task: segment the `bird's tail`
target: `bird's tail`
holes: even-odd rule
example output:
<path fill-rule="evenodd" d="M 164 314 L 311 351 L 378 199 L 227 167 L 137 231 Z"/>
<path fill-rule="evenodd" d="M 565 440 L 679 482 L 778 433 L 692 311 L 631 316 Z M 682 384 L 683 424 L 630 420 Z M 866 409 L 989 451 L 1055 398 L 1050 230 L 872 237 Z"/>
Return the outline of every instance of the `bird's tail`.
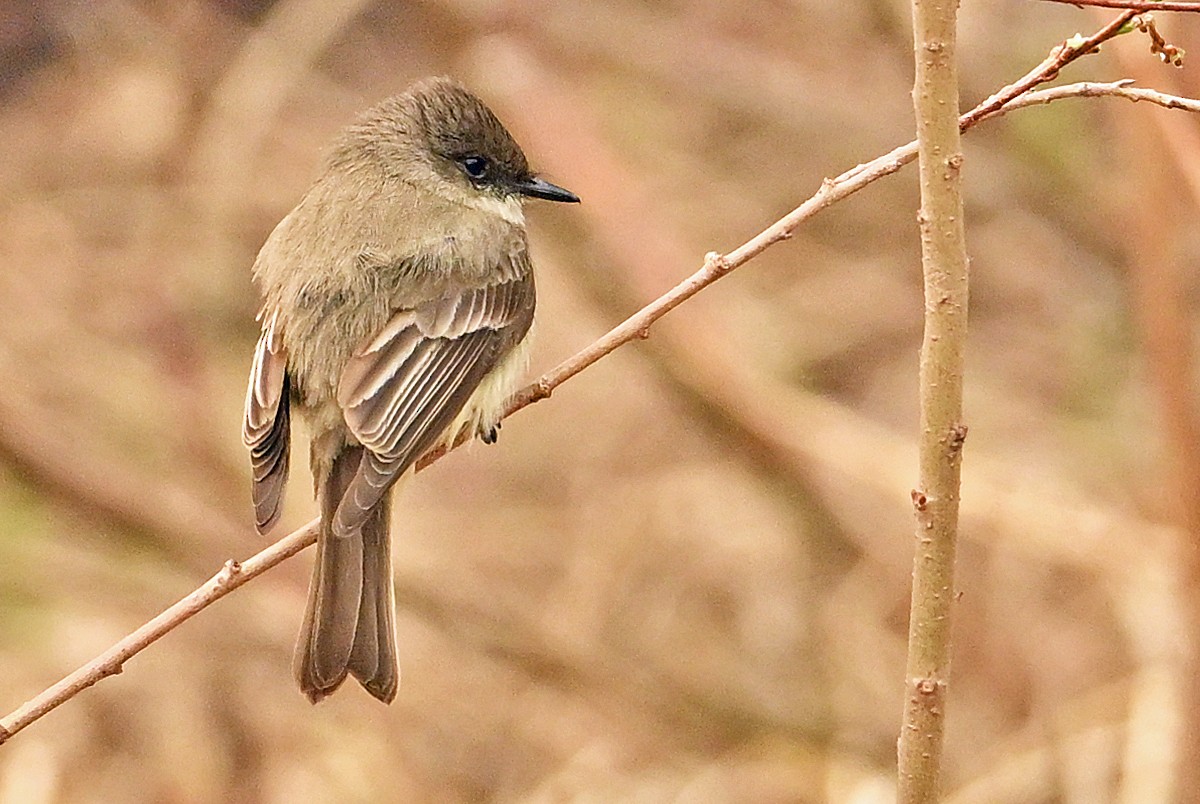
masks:
<path fill-rule="evenodd" d="M 343 536 L 334 535 L 330 524 L 346 489 L 357 472 L 364 448 L 352 446 L 338 454 L 318 488 L 321 513 L 321 527 L 305 617 L 296 648 L 295 673 L 301 689 L 314 704 L 336 690 L 349 674 L 354 676 L 371 695 L 388 704 L 395 697 L 399 678 L 394 622 L 394 597 L 389 533 L 390 495 L 383 497 L 359 530 Z"/>

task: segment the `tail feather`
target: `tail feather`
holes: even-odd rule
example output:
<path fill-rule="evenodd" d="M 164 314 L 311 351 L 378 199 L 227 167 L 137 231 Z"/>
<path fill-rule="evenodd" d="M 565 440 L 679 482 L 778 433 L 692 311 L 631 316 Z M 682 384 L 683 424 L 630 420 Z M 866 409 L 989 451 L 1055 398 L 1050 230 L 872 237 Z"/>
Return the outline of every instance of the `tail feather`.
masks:
<path fill-rule="evenodd" d="M 363 586 L 356 631 L 348 665 L 349 672 L 374 696 L 385 703 L 390 703 L 396 694 L 399 678 L 394 622 L 395 601 L 388 529 L 390 502 L 386 496 L 363 526 Z"/>
<path fill-rule="evenodd" d="M 334 535 L 332 525 L 335 512 L 362 459 L 364 449 L 355 446 L 340 453 L 318 487 L 322 522 L 306 614 L 296 649 L 295 670 L 299 686 L 314 704 L 335 691 L 350 673 L 375 697 L 389 703 L 395 695 L 398 679 L 393 619 L 394 603 L 388 529 L 390 506 L 385 498 L 359 528 L 343 535 Z"/>

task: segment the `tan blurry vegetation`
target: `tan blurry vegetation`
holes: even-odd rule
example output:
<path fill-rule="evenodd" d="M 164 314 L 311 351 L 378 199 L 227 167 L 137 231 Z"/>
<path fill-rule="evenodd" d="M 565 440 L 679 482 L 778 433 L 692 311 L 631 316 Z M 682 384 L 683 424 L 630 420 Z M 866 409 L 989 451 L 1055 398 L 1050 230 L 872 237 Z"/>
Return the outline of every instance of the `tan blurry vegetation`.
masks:
<path fill-rule="evenodd" d="M 648 342 L 613 356 L 505 426 L 499 447 L 454 454 L 410 484 L 398 502 L 395 551 L 404 682 L 391 709 L 350 690 L 313 709 L 292 687 L 289 659 L 309 566 L 303 555 L 206 613 L 0 750 L 0 798 L 16 801 L 499 800 L 888 801 L 902 694 L 921 308 L 913 175 L 898 174 L 801 229 L 796 237 L 666 319 Z M 6 467 L 0 490 L 0 664 L 13 707 L 205 579 L 228 558 L 255 551 L 238 423 L 257 301 L 247 271 L 259 243 L 312 178 L 325 141 L 358 110 L 423 74 L 451 72 L 484 94 L 548 175 L 584 196 L 580 209 L 535 208 L 530 217 L 541 292 L 535 370 L 549 366 L 691 271 L 706 251 L 739 243 L 842 169 L 912 137 L 909 37 L 905 4 L 719 3 L 343 3 L 219 2 L 44 4 L 3 9 L 0 210 L 0 452 Z M 1152 801 L 1169 790 L 1180 743 L 1184 611 L 1175 489 L 1187 484 L 1165 448 L 1156 377 L 1138 347 L 1160 319 L 1136 318 L 1131 276 L 1146 242 L 1130 230 L 1135 212 L 1160 204 L 1159 227 L 1196 214 L 1165 156 L 1166 188 L 1146 198 L 1134 154 L 1157 150 L 1156 110 L 1081 102 L 1016 114 L 967 136 L 967 211 L 974 276 L 962 557 L 946 785 L 954 801 Z M 971 104 L 1042 58 L 1049 45 L 1098 19 L 1076 11 L 1013 3 L 963 11 L 963 99 Z M 1180 225 L 1158 231 L 1182 306 L 1195 292 L 1193 234 Z M 314 511 L 298 466 L 284 526 L 304 522 Z M 1175 78 L 1147 64 L 1143 42 L 1114 42 L 1160 86 Z M 1101 58 L 1071 77 L 1111 74 L 1121 63 Z M 1187 48 L 1186 20 L 1171 35 Z"/>

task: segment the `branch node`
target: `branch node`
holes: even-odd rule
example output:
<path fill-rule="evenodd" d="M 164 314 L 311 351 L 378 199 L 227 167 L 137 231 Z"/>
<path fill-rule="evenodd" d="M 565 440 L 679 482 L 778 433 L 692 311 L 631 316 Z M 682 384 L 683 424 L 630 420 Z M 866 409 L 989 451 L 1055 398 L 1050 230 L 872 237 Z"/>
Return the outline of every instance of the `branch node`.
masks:
<path fill-rule="evenodd" d="M 943 687 L 946 682 L 940 682 L 932 678 L 922 678 L 915 681 L 914 688 L 917 693 L 923 695 L 933 695 L 939 691 L 939 687 Z"/>
<path fill-rule="evenodd" d="M 1064 42 L 1058 54 L 1058 60 L 1063 64 L 1082 56 L 1093 55 L 1100 52 L 1101 46 L 1095 35 L 1091 37 L 1086 37 L 1078 33 Z"/>
<path fill-rule="evenodd" d="M 962 423 L 958 423 L 951 428 L 946 440 L 947 446 L 947 456 L 950 460 L 954 460 L 960 456 L 963 447 L 968 433 L 968 426 Z"/>
<path fill-rule="evenodd" d="M 234 559 L 228 559 L 214 578 L 216 586 L 223 587 L 229 584 L 235 577 L 241 573 L 242 569 L 241 563 Z"/>
<path fill-rule="evenodd" d="M 923 492 L 914 488 L 911 492 L 911 497 L 914 508 L 917 512 L 923 512 L 926 510 L 928 503 L 927 495 Z"/>
<path fill-rule="evenodd" d="M 704 267 L 706 271 L 715 274 L 720 275 L 729 271 L 731 267 L 728 261 L 724 255 L 715 251 L 711 251 L 705 254 Z"/>

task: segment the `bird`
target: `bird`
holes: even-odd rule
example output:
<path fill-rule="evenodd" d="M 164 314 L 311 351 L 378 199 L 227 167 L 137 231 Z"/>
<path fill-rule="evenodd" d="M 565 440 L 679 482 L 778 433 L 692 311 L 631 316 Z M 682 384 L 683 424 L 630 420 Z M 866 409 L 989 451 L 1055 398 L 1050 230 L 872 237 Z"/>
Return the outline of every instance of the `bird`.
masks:
<path fill-rule="evenodd" d="M 336 691 L 349 675 L 379 701 L 391 703 L 399 685 L 389 527 L 392 490 L 427 450 L 451 443 L 462 431 L 494 443 L 502 409 L 526 367 L 536 296 L 522 204 L 529 199 L 579 203 L 579 196 L 534 174 L 519 144 L 482 100 L 452 78 L 438 77 L 421 80 L 369 109 L 337 137 L 317 179 L 266 239 L 251 269 L 262 295 L 261 332 L 253 356 L 244 411 L 243 440 L 249 449 L 256 528 L 266 534 L 278 521 L 288 474 L 293 409 L 310 430 L 310 461 L 320 516 L 315 563 L 293 669 L 300 689 L 314 704 Z"/>

